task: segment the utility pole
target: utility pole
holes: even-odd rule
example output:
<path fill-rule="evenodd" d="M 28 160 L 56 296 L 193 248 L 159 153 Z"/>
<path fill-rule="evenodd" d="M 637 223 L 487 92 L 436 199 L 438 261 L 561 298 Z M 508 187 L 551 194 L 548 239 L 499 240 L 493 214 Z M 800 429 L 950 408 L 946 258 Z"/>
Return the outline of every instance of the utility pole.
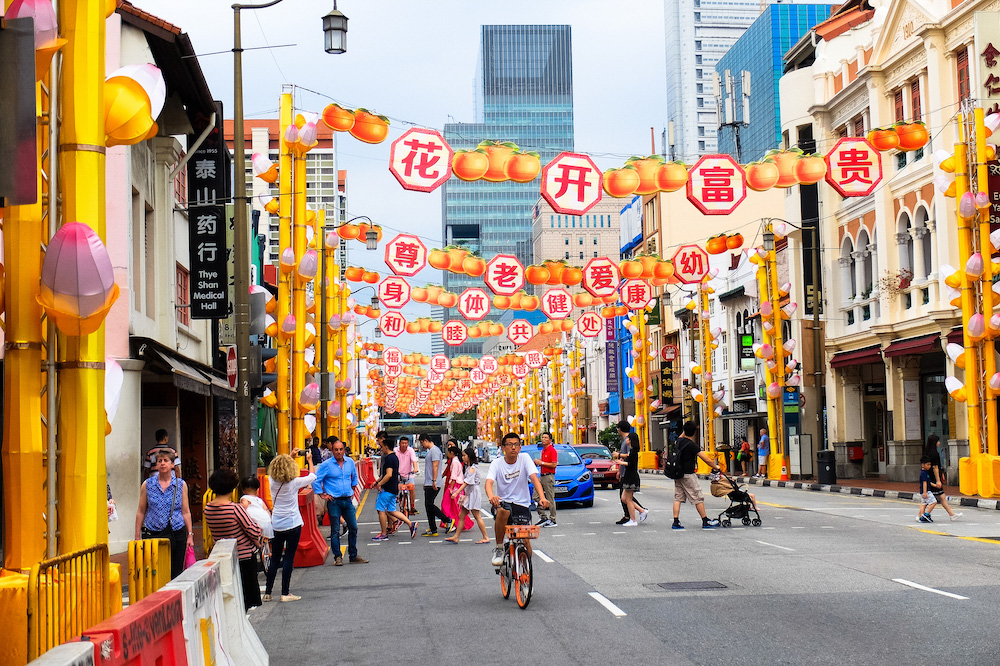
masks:
<path fill-rule="evenodd" d="M 735 111 L 734 78 L 729 70 L 725 70 L 724 76 L 725 96 L 721 91 L 719 73 L 713 73 L 717 109 L 718 129 L 731 128 L 734 134 L 735 152 L 733 156 L 737 162 L 742 163 L 742 151 L 740 135 L 741 129 L 748 126 L 746 119 L 750 117 L 750 96 L 751 92 L 750 71 L 740 70 L 740 93 L 742 100 L 740 108 L 741 112 L 738 120 Z"/>

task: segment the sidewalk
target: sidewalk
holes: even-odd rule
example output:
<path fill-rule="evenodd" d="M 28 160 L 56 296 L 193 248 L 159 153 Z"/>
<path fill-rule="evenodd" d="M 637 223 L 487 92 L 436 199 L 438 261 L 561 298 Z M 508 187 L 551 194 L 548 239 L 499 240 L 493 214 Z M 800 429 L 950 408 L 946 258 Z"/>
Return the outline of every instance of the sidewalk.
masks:
<path fill-rule="evenodd" d="M 909 500 L 919 500 L 915 490 L 916 482 L 890 482 L 876 478 L 844 479 L 833 485 L 816 483 L 815 480 L 781 481 L 772 479 L 763 479 L 744 476 L 732 476 L 734 480 L 744 484 L 768 487 L 789 488 L 825 492 L 830 492 Z M 1000 500 L 958 494 L 958 486 L 945 486 L 947 501 L 954 507 L 961 506 L 992 510 L 1000 510 Z M 656 475 L 663 473 L 656 469 L 641 469 L 639 473 Z M 707 475 L 699 475 L 702 479 L 708 479 Z M 955 494 L 947 492 L 952 490 Z"/>

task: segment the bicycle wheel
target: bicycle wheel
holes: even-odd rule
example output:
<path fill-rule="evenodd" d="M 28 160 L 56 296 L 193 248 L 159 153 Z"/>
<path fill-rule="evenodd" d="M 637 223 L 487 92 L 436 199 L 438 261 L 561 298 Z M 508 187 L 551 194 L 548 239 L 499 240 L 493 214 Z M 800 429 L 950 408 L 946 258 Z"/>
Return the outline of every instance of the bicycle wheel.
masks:
<path fill-rule="evenodd" d="M 517 605 L 522 609 L 526 608 L 530 601 L 533 583 L 532 562 L 525 545 L 518 545 L 516 552 L 516 586 L 515 588 Z"/>
<path fill-rule="evenodd" d="M 504 559 L 502 564 L 498 570 L 501 582 L 501 591 L 504 599 L 509 598 L 512 582 L 512 571 L 514 564 L 510 554 L 509 548 L 505 548 Z"/>

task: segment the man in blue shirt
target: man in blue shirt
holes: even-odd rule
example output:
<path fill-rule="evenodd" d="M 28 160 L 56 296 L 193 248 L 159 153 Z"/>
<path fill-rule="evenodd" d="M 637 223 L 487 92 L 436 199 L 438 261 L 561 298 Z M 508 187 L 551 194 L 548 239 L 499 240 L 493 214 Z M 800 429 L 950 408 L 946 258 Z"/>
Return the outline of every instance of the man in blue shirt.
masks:
<path fill-rule="evenodd" d="M 767 464 L 769 452 L 769 439 L 767 429 L 761 428 L 757 447 L 758 451 L 758 463 L 759 467 L 758 471 L 757 478 L 766 478 L 768 473 L 767 470 Z"/>
<path fill-rule="evenodd" d="M 312 485 L 314 491 L 327 502 L 327 507 L 331 529 L 330 536 L 331 548 L 335 556 L 334 566 L 343 566 L 342 553 L 340 543 L 340 521 L 343 514 L 348 527 L 348 554 L 350 563 L 369 563 L 366 559 L 359 556 L 357 545 L 358 525 L 353 500 L 354 488 L 360 484 L 354 461 L 345 456 L 345 444 L 338 440 L 333 444 L 333 457 L 322 463 L 316 470 L 316 479 Z"/>

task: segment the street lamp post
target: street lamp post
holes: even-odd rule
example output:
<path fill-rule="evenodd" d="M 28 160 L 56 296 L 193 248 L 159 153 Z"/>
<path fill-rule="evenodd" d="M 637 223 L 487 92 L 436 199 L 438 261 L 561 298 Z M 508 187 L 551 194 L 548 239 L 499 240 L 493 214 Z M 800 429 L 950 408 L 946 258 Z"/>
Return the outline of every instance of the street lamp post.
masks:
<path fill-rule="evenodd" d="M 283 0 L 273 0 L 260 4 L 233 4 L 234 18 L 234 126 L 233 146 L 234 156 L 234 242 L 235 246 L 234 273 L 237 374 L 236 425 L 239 474 L 247 477 L 255 471 L 255 461 L 251 461 L 250 414 L 251 400 L 249 383 L 250 379 L 249 336 L 250 323 L 249 278 L 250 239 L 247 207 L 243 94 L 241 22 L 240 13 L 242 9 L 253 10 L 267 8 L 278 4 Z M 334 4 L 334 10 L 323 19 L 326 53 L 343 53 L 346 49 L 347 18 L 337 11 Z"/>

